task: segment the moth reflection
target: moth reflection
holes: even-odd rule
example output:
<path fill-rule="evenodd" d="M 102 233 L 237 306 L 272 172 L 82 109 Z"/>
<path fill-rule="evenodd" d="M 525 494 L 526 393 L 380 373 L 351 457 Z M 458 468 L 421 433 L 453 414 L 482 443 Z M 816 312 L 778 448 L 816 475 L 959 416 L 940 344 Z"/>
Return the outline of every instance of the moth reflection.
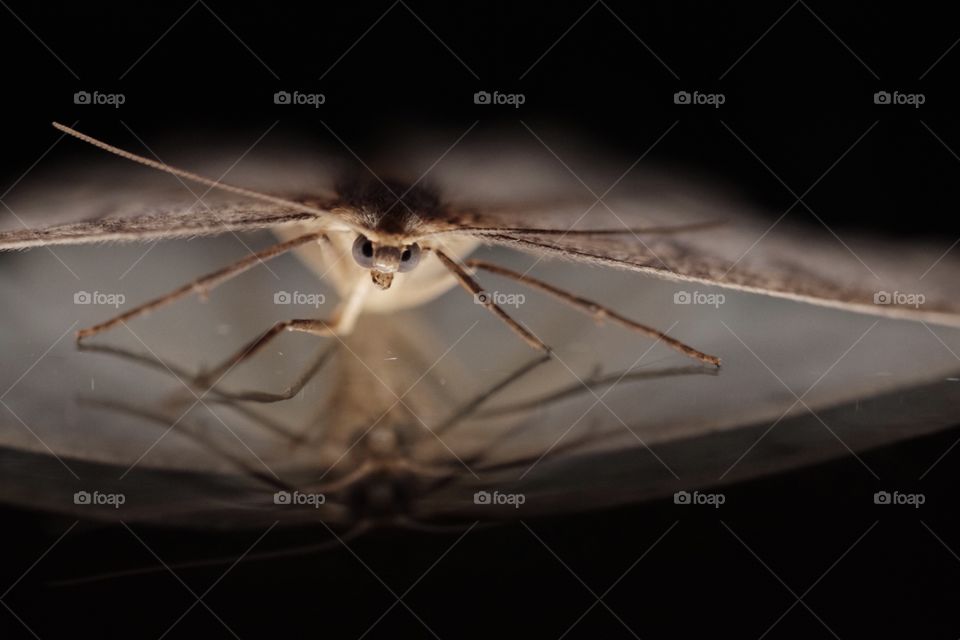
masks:
<path fill-rule="evenodd" d="M 104 353 L 169 374 L 209 397 L 208 401 L 254 423 L 275 440 L 271 446 L 245 451 L 227 445 L 213 435 L 223 431 L 209 421 L 197 421 L 196 412 L 184 412 L 196 399 L 195 391 L 167 397 L 162 407 L 148 408 L 101 396 L 86 396 L 81 402 L 139 420 L 166 431 L 175 423 L 177 433 L 195 442 L 210 455 L 250 481 L 237 498 L 252 520 L 276 518 L 289 523 L 322 522 L 351 536 L 376 527 L 397 526 L 428 530 L 461 525 L 474 514 L 473 490 L 484 475 L 514 469 L 518 475 L 544 456 L 560 457 L 604 440 L 611 433 L 604 429 L 588 430 L 548 449 L 548 441 L 534 451 L 521 441 L 539 428 L 537 410 L 598 389 L 673 376 L 716 375 L 713 367 L 662 367 L 603 374 L 599 368 L 564 386 L 502 402 L 502 396 L 551 364 L 549 356 L 536 357 L 454 404 L 443 389 L 406 399 L 392 388 L 407 389 L 417 371 L 398 371 L 395 380 L 379 371 L 375 376 L 345 343 L 335 343 L 319 351 L 297 379 L 297 384 L 281 393 L 234 390 L 215 384 L 204 389 L 204 375 L 190 375 L 186 369 L 147 355 L 107 346 L 86 346 L 83 350 Z M 304 425 L 283 424 L 270 409 L 290 400 L 327 367 L 336 369 L 327 403 Z M 458 501 L 423 509 L 424 500 L 462 485 Z M 408 369 L 417 369 L 421 362 L 407 352 L 400 351 Z M 436 383 L 428 369 L 422 384 L 430 388 Z M 164 513 L 147 514 L 147 519 L 164 518 Z M 506 514 L 491 511 L 493 520 Z"/>

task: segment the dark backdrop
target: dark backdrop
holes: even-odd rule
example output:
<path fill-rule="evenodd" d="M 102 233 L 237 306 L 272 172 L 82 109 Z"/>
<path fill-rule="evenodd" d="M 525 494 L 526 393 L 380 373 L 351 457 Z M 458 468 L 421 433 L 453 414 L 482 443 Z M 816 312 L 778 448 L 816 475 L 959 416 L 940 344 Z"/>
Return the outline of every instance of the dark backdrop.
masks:
<path fill-rule="evenodd" d="M 650 161 L 697 170 L 737 185 L 774 213 L 784 210 L 817 181 L 804 201 L 834 228 L 863 227 L 893 234 L 955 236 L 960 134 L 956 113 L 960 26 L 940 4 L 852 2 L 634 3 L 421 2 L 303 3 L 157 2 L 35 3 L 7 0 L 0 9 L 3 97 L 2 174 L 9 185 L 55 141 L 49 121 L 77 122 L 102 138 L 127 140 L 121 119 L 143 136 L 203 128 L 215 133 L 262 132 L 278 119 L 285 130 L 323 138 L 322 120 L 359 149 L 398 124 L 448 125 L 465 129 L 473 120 L 550 122 L 574 128 L 634 156 L 679 122 L 651 153 Z M 722 514 L 681 512 L 667 502 L 530 524 L 545 545 L 520 524 L 471 533 L 410 592 L 373 630 L 368 637 L 432 637 L 417 615 L 441 638 L 526 635 L 557 639 L 602 594 L 678 519 L 679 523 L 608 593 L 567 637 L 660 637 L 683 637 L 698 631 L 757 638 L 790 608 L 766 637 L 958 636 L 960 537 L 956 510 L 957 452 L 952 450 L 923 482 L 916 479 L 960 437 L 956 429 L 867 454 L 864 459 L 890 485 L 924 492 L 928 503 L 918 512 L 870 507 L 869 496 L 879 488 L 856 460 L 848 459 L 734 487 Z M 348 552 L 236 568 L 206 597 L 210 607 L 242 638 L 260 637 L 278 629 L 351 638 L 361 635 L 395 600 L 378 576 L 399 596 L 456 540 L 390 533 L 353 544 L 364 565 Z M 168 574 L 53 590 L 46 581 L 87 569 L 98 552 L 138 566 L 154 559 L 123 529 L 72 533 L 6 594 L 0 616 L 3 637 L 31 637 L 17 615 L 44 640 L 83 630 L 102 637 L 158 637 L 194 601 L 187 589 Z M 27 512 L 5 511 L 2 522 L 4 549 L 0 590 L 15 582 L 65 529 Z M 142 532 L 153 547 L 180 558 L 243 550 L 252 540 L 247 536 L 206 538 L 159 531 Z M 210 612 L 197 605 L 167 637 L 230 636 Z M 328 101 L 319 109 L 273 105 L 273 94 L 280 90 L 324 93 Z M 480 90 L 524 93 L 522 108 L 473 104 L 473 93 Z M 75 91 L 124 94 L 121 109 L 73 104 Z M 722 108 L 674 104 L 675 91 L 724 94 Z M 877 91 L 924 95 L 922 107 L 874 104 Z M 223 570 L 187 574 L 190 587 L 201 595 Z"/>

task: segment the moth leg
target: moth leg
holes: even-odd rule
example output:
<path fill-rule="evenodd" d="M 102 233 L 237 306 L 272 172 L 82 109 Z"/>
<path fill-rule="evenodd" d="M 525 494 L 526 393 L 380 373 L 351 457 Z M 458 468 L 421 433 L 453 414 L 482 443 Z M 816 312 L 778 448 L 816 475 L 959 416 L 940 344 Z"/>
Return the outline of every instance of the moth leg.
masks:
<path fill-rule="evenodd" d="M 135 406 L 119 401 L 102 399 L 82 398 L 79 404 L 100 408 L 120 414 L 140 418 L 165 428 L 172 424 L 177 424 L 179 433 L 205 448 L 214 455 L 222 459 L 242 473 L 271 488 L 290 491 L 297 489 L 294 485 L 289 484 L 265 471 L 255 467 L 248 461 L 220 446 L 212 439 L 207 436 L 204 429 L 197 429 L 185 421 L 177 421 L 168 415 L 156 411 Z"/>
<path fill-rule="evenodd" d="M 522 338 L 528 345 L 537 350 L 548 354 L 552 352 L 551 348 L 525 328 L 488 297 L 482 298 L 476 297 L 485 291 L 469 273 L 440 250 L 431 249 L 441 262 L 453 275 L 462 288 L 474 295 L 476 300 L 495 316 L 505 322 L 509 328 Z"/>
<path fill-rule="evenodd" d="M 372 280 L 366 278 L 359 281 L 347 299 L 340 304 L 330 320 L 312 319 L 292 319 L 278 322 L 265 332 L 247 344 L 214 368 L 201 374 L 196 378 L 199 385 L 212 387 L 231 370 L 257 353 L 283 332 L 292 331 L 308 333 L 312 335 L 328 337 L 336 335 L 344 335 L 352 332 L 365 300 L 373 285 Z M 304 383 L 313 375 L 308 371 L 307 375 L 301 377 Z M 253 398 L 235 398 L 233 399 L 253 399 Z"/>
<path fill-rule="evenodd" d="M 78 342 L 84 339 L 108 330 L 139 316 L 146 314 L 192 293 L 205 297 L 212 289 L 264 261 L 281 255 L 302 245 L 326 238 L 325 234 L 319 232 L 307 234 L 273 245 L 261 251 L 250 255 L 234 263 L 182 286 L 168 293 L 94 326 L 79 330 L 76 335 Z"/>
<path fill-rule="evenodd" d="M 288 400 L 296 396 L 319 371 L 333 353 L 337 345 L 332 345 L 320 354 L 283 392 L 276 393 L 251 390 L 241 391 L 215 390 L 217 397 L 225 402 L 236 401 L 247 401 L 268 404 Z"/>
<path fill-rule="evenodd" d="M 578 310 L 591 316 L 598 322 L 609 319 L 627 328 L 660 341 L 677 351 L 693 359 L 719 367 L 721 362 L 718 357 L 704 353 L 654 328 L 636 322 L 603 305 L 581 297 L 529 276 L 494 264 L 479 260 L 468 260 L 465 264 L 469 267 L 484 270 L 517 281 L 530 287 L 547 293 Z"/>
<path fill-rule="evenodd" d="M 256 390 L 243 390 L 235 391 L 221 388 L 217 381 L 220 376 L 213 377 L 221 367 L 211 372 L 202 372 L 196 375 L 177 376 L 191 387 L 200 391 L 205 394 L 210 393 L 214 402 L 226 404 L 241 412 L 246 410 L 236 402 L 255 402 L 265 404 L 280 402 L 294 398 L 317 374 L 323 367 L 336 350 L 337 345 L 331 345 L 318 353 L 311 363 L 297 375 L 296 379 L 281 392 L 271 392 Z M 190 396 L 184 396 L 183 401 L 190 402 Z M 221 375 L 226 371 L 220 371 Z"/>
<path fill-rule="evenodd" d="M 538 461 L 549 456 L 553 457 L 570 452 L 574 452 L 581 448 L 591 444 L 615 438 L 620 431 L 590 431 L 573 438 L 568 438 L 553 447 L 546 455 L 534 453 L 495 462 L 490 459 L 496 448 L 496 443 L 488 444 L 470 456 L 465 457 L 465 462 L 478 473 L 490 473 L 535 465 Z"/>
<path fill-rule="evenodd" d="M 214 368 L 201 373 L 194 381 L 199 386 L 212 389 L 216 386 L 220 379 L 232 369 L 253 356 L 260 351 L 275 338 L 285 331 L 296 331 L 308 333 L 318 336 L 332 336 L 336 331 L 336 322 L 313 319 L 292 319 L 278 322 L 265 332 L 247 344 Z"/>
<path fill-rule="evenodd" d="M 718 369 L 699 366 L 654 369 L 632 373 L 619 373 L 603 376 L 595 374 L 574 383 L 566 387 L 535 398 L 477 412 L 476 415 L 481 418 L 491 418 L 520 413 L 551 404 L 582 394 L 608 384 L 621 384 L 650 379 L 661 379 L 669 377 L 691 375 L 709 375 L 714 376 L 718 374 Z"/>
<path fill-rule="evenodd" d="M 145 366 L 197 388 L 204 394 L 210 394 L 206 401 L 212 403 L 222 404 L 239 413 L 269 432 L 288 439 L 295 443 L 304 443 L 306 439 L 303 434 L 248 407 L 239 404 L 238 398 L 243 392 L 232 392 L 213 387 L 203 389 L 197 380 L 197 376 L 183 367 L 169 361 L 161 361 L 152 354 L 138 353 L 119 347 L 100 345 L 92 345 L 80 344 L 80 351 L 106 354 L 127 360 L 141 366 Z M 325 349 L 315 357 L 314 361 L 298 380 L 305 378 L 319 370 L 331 354 L 332 349 Z M 191 402 L 192 396 L 182 397 L 176 396 L 170 403 L 175 407 Z"/>
<path fill-rule="evenodd" d="M 488 388 L 484 390 L 457 409 L 452 414 L 433 430 L 435 434 L 442 435 L 471 415 L 476 413 L 480 405 L 517 380 L 550 359 L 550 355 L 546 354 L 534 360 L 525 364 Z"/>
<path fill-rule="evenodd" d="M 534 399 L 483 411 L 478 411 L 479 406 L 502 389 L 542 364 L 550 356 L 544 356 L 525 365 L 477 396 L 455 412 L 433 431 L 439 435 L 472 414 L 482 419 L 519 413 L 555 403 L 606 384 L 619 383 L 686 375 L 717 375 L 717 369 L 702 367 L 664 368 L 633 373 L 623 372 L 603 376 L 597 371 L 574 384 Z M 492 464 L 487 468 L 479 467 L 492 452 L 511 438 L 519 435 L 532 424 L 525 422 L 517 425 L 472 453 L 462 457 L 463 462 L 474 470 L 495 471 L 515 465 L 536 463 L 540 455 L 524 457 L 505 463 Z M 568 439 L 563 443 L 556 445 L 550 452 L 562 452 L 615 434 L 606 433 L 594 433 Z M 435 482 L 443 483 L 457 474 L 448 470 L 444 476 L 443 471 L 430 469 L 426 473 L 423 468 L 410 468 L 424 478 L 439 478 Z"/>

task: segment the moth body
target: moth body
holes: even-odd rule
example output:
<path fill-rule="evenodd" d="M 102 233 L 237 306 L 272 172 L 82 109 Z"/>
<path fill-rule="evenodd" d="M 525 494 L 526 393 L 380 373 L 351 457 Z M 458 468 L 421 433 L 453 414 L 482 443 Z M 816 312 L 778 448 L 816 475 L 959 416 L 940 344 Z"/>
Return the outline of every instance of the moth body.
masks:
<path fill-rule="evenodd" d="M 430 249 L 416 242 L 427 232 L 449 224 L 450 217 L 439 196 L 429 188 L 400 182 L 351 178 L 339 182 L 334 210 L 342 214 L 367 233 L 333 232 L 316 245 L 307 245 L 297 250 L 298 257 L 323 279 L 331 281 L 339 294 L 344 299 L 354 292 L 364 279 L 371 279 L 378 289 L 365 297 L 362 312 L 386 313 L 417 306 L 436 298 L 455 285 L 448 270 L 438 260 L 420 260 L 420 252 Z M 462 260 L 480 245 L 480 240 L 467 236 L 451 236 L 432 241 L 453 259 Z M 274 230 L 280 239 L 287 240 L 323 229 L 314 222 L 280 227 Z"/>

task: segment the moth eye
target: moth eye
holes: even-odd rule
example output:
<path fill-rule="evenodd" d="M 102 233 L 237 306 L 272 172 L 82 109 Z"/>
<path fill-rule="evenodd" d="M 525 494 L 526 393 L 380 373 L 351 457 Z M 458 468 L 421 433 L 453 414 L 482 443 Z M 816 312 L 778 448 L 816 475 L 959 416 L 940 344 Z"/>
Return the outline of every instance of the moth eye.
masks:
<path fill-rule="evenodd" d="M 419 262 L 421 254 L 421 249 L 417 243 L 413 243 L 405 247 L 401 255 L 401 260 L 398 271 L 403 272 L 411 271 Z"/>
<path fill-rule="evenodd" d="M 355 261 L 359 266 L 369 269 L 373 266 L 374 247 L 372 242 L 363 235 L 358 235 L 352 247 L 352 254 Z"/>

